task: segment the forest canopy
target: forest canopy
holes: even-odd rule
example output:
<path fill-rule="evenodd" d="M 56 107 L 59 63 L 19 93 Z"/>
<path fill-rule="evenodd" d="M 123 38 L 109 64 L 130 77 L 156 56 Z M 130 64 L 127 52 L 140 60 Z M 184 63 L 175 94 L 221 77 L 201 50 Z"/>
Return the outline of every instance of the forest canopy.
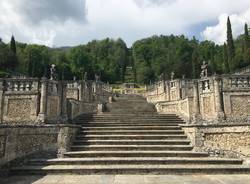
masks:
<path fill-rule="evenodd" d="M 133 78 L 134 82 L 143 83 L 149 83 L 157 80 L 162 73 L 166 79 L 170 78 L 171 71 L 174 71 L 176 77 L 180 78 L 184 76 L 187 78 L 198 78 L 200 73 L 200 67 L 205 60 L 208 63 L 210 74 L 219 73 L 229 73 L 246 66 L 250 65 L 250 44 L 249 31 L 247 23 L 244 28 L 244 33 L 235 39 L 233 38 L 230 20 L 228 17 L 227 32 L 227 42 L 223 45 L 218 45 L 211 41 L 199 41 L 195 38 L 189 39 L 182 35 L 178 36 L 171 35 L 167 36 L 163 35 L 151 37 L 136 41 L 131 48 L 127 47 L 125 42 L 121 39 L 114 40 L 109 38 L 102 40 L 94 40 L 86 44 L 73 47 L 51 48 L 42 45 L 28 44 L 16 42 L 14 37 L 12 37 L 10 43 L 3 43 L 0 39 L 0 77 L 23 75 L 34 77 L 48 76 L 49 66 L 56 63 L 58 75 L 58 79 L 68 80 L 72 80 L 74 76 L 78 79 L 82 79 L 86 71 L 88 75 L 88 79 L 94 79 L 94 75 L 97 74 L 101 76 L 101 80 L 113 83 L 119 83 L 123 82 L 126 74 L 126 66 L 132 67 Z"/>

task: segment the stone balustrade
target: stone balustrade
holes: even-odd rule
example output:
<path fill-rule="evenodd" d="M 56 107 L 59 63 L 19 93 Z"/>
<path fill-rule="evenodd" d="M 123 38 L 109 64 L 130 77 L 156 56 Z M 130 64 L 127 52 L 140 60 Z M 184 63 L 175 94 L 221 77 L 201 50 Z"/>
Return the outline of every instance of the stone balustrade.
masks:
<path fill-rule="evenodd" d="M 109 85 L 99 81 L 57 81 L 44 78 L 40 79 L 34 78 L 19 79 L 19 78 L 10 78 L 6 79 L 0 79 L 0 123 L 5 124 L 38 124 L 47 122 L 48 123 L 56 123 L 65 122 L 69 119 L 72 119 L 83 113 L 91 113 L 90 108 L 93 112 L 97 111 L 97 104 L 107 102 L 112 90 Z M 84 112 L 87 108 L 88 112 Z M 96 108 L 93 108 L 94 105 Z"/>
<path fill-rule="evenodd" d="M 238 121 L 242 121 L 246 122 L 249 121 L 250 109 L 250 75 L 243 75 L 235 74 L 233 75 L 225 75 L 206 77 L 199 79 L 190 80 L 184 79 L 180 79 L 158 82 L 148 87 L 145 96 L 149 102 L 154 103 L 160 113 L 177 113 L 190 123 L 216 123 L 226 121 L 234 122 Z M 188 102 L 184 105 L 181 105 L 186 98 Z M 188 104 L 188 109 L 186 106 Z"/>

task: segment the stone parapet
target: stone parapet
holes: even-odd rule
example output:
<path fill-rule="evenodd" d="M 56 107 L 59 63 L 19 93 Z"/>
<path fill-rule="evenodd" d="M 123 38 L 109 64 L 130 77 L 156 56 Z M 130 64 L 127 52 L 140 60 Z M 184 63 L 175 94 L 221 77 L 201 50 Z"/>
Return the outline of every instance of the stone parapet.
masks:
<path fill-rule="evenodd" d="M 35 125 L 37 126 L 29 125 L 0 125 L 0 167 L 5 164 L 11 161 L 28 155 L 36 152 L 45 151 L 49 151 L 58 152 L 59 155 L 64 151 L 68 150 L 70 143 L 74 137 L 76 133 L 80 127 L 76 125 L 59 124 L 57 125 Z"/>
<path fill-rule="evenodd" d="M 190 140 L 196 151 L 204 151 L 208 152 L 211 156 L 241 158 L 245 158 L 250 159 L 250 122 L 246 123 L 242 123 L 228 124 L 228 123 L 205 125 L 186 125 L 182 126 L 182 130 L 183 129 Z"/>

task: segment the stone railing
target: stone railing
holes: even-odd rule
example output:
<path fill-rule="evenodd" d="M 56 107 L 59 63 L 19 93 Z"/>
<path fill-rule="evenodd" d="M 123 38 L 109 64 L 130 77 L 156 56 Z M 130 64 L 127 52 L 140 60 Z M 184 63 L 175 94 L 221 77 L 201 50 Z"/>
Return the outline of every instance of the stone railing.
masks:
<path fill-rule="evenodd" d="M 245 122 L 249 121 L 250 111 L 250 75 L 222 75 L 220 76 L 215 76 L 192 80 L 188 80 L 184 79 L 180 80 L 161 81 L 148 88 L 150 89 L 144 94 L 148 101 L 155 104 L 159 112 L 164 113 L 177 113 L 190 123 L 202 123 L 204 122 L 208 123 L 227 121 L 235 122 L 240 120 Z M 185 108 L 187 103 L 189 107 Z"/>
<path fill-rule="evenodd" d="M 19 79 L 0 79 L 0 123 L 9 124 L 37 124 L 45 122 L 50 123 L 61 122 L 65 122 L 69 119 L 73 119 L 77 116 L 84 113 L 93 113 L 97 111 L 97 104 L 108 102 L 108 98 L 112 95 L 112 90 L 109 85 L 99 81 L 58 81 L 42 78 L 41 80 L 32 78 L 28 79 Z"/>

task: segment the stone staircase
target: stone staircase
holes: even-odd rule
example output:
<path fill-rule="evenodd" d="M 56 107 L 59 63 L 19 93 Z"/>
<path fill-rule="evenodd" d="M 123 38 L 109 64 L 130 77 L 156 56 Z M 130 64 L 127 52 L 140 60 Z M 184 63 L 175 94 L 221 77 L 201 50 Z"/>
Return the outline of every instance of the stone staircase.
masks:
<path fill-rule="evenodd" d="M 144 98 L 130 95 L 117 98 L 115 102 L 108 104 L 107 108 L 108 112 L 101 115 L 86 115 L 80 117 L 74 122 L 82 126 L 81 130 L 72 144 L 71 151 L 65 153 L 64 158 L 52 159 L 31 159 L 27 160 L 25 165 L 11 169 L 11 173 L 16 174 L 60 174 L 64 173 L 71 174 L 190 174 L 197 173 L 202 174 L 249 173 L 250 167 L 243 165 L 243 161 L 239 159 L 217 158 L 209 157 L 208 153 L 202 152 L 195 152 L 183 130 L 180 125 L 186 123 L 174 114 L 162 115 L 156 113 L 154 107 L 146 102 Z"/>

